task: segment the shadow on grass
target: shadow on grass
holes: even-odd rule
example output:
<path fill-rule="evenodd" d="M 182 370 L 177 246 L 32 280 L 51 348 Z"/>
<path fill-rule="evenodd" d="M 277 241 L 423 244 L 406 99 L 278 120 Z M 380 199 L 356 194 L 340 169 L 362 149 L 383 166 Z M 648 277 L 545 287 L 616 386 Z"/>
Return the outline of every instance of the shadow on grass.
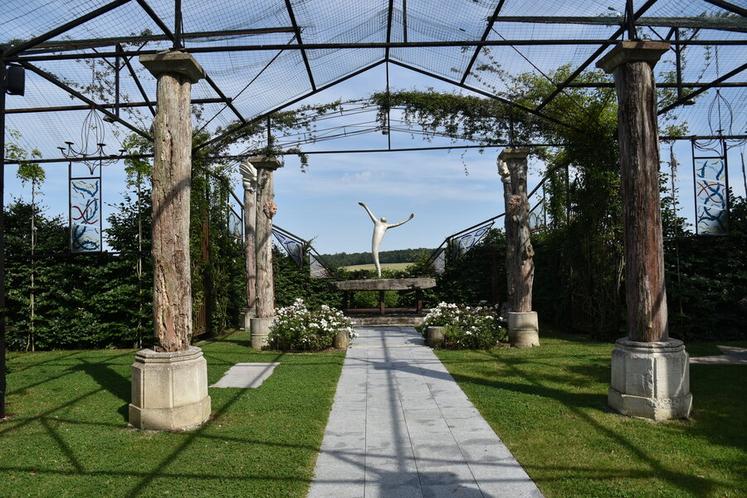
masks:
<path fill-rule="evenodd" d="M 97 363 L 91 362 L 81 359 L 84 363 L 74 369 L 84 372 L 104 390 L 119 398 L 123 403 L 116 411 L 121 415 L 126 426 L 128 420 L 128 406 L 130 402 L 131 394 L 131 384 L 130 379 L 123 376 L 106 363 Z"/>
<path fill-rule="evenodd" d="M 129 351 L 123 354 L 110 356 L 98 361 L 77 357 L 74 364 L 57 373 L 17 390 L 23 391 L 77 373 L 84 373 L 98 385 L 32 416 L 12 418 L 0 426 L 0 437 L 6 437 L 25 428 L 37 431 L 36 426 L 40 427 L 50 443 L 58 448 L 69 468 L 56 468 L 52 465 L 14 466 L 6 459 L 0 467 L 1 472 L 19 472 L 55 476 L 77 476 L 88 478 L 104 476 L 125 478 L 124 487 L 117 492 L 125 496 L 138 496 L 148 492 L 152 482 L 164 478 L 214 481 L 216 486 L 225 481 L 249 482 L 254 481 L 266 481 L 271 490 L 272 482 L 287 482 L 308 483 L 308 478 L 291 474 L 283 475 L 261 472 L 253 475 L 239 476 L 209 470 L 180 472 L 169 469 L 180 457 L 198 441 L 216 445 L 227 443 L 283 448 L 292 451 L 317 452 L 318 446 L 301 443 L 277 441 L 269 434 L 267 439 L 213 434 L 209 431 L 219 424 L 224 416 L 249 390 L 240 388 L 228 398 L 223 397 L 207 423 L 193 432 L 174 434 L 178 444 L 147 463 L 145 468 L 141 465 L 134 465 L 130 468 L 118 468 L 110 469 L 86 466 L 79 449 L 69 443 L 71 426 L 99 428 L 104 431 L 125 429 L 127 420 L 127 407 L 130 400 L 130 380 L 110 364 L 125 356 L 130 356 L 133 352 Z M 77 420 L 75 416 L 65 416 L 65 412 L 81 403 L 95 399 L 103 393 L 109 393 L 122 402 L 118 412 L 122 415 L 124 424 L 92 420 Z M 227 359 L 241 356 L 241 352 L 230 352 L 216 351 L 211 356 L 225 364 Z M 262 361 L 278 361 L 284 354 L 263 354 Z M 327 362 L 310 360 L 307 365 L 340 363 L 341 360 Z M 290 365 L 294 367 L 306 367 L 306 363 Z M 101 401 L 111 407 L 111 400 Z M 77 376 L 74 381 L 78 381 L 83 377 Z"/>
<path fill-rule="evenodd" d="M 494 361 L 500 370 L 492 372 L 492 378 L 455 373 L 454 378 L 462 385 L 472 385 L 508 391 L 524 395 L 541 396 L 561 403 L 590 429 L 620 445 L 649 467 L 650 471 L 610 469 L 584 469 L 568 466 L 524 465 L 529 469 L 557 470 L 571 472 L 577 477 L 586 472 L 586 478 L 595 479 L 610 477 L 635 479 L 650 478 L 661 478 L 685 493 L 694 493 L 700 495 L 709 495 L 718 492 L 717 486 L 729 485 L 717 480 L 674 470 L 666 465 L 666 459 L 655 456 L 645 445 L 639 444 L 597 420 L 588 410 L 611 413 L 613 411 L 608 407 L 606 394 L 577 393 L 551 384 L 573 386 L 590 386 L 608 384 L 610 376 L 609 360 L 597 358 L 592 354 L 585 360 L 588 364 L 554 365 L 525 356 L 519 358 L 492 352 L 485 352 L 485 361 Z M 737 422 L 744 413 L 720 405 L 721 414 L 716 417 L 712 414 L 684 427 L 699 436 L 718 444 L 744 448 L 745 437 L 735 438 L 732 431 L 724 430 L 725 424 Z M 682 430 L 677 425 L 661 424 L 661 431 Z M 703 383 L 704 389 L 719 381 L 717 373 L 715 378 Z M 537 370 L 546 370 L 546 366 L 554 367 L 559 373 L 538 372 Z M 745 388 L 732 385 L 726 389 L 733 391 Z M 542 365 L 533 372 L 532 367 Z M 547 481 L 555 480 L 550 476 Z"/>

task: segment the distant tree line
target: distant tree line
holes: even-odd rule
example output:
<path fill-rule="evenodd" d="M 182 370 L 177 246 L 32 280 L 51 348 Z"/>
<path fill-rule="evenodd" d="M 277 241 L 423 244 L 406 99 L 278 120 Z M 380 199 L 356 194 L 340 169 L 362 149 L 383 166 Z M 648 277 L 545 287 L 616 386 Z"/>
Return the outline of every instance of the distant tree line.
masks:
<path fill-rule="evenodd" d="M 385 251 L 380 252 L 380 263 L 409 263 L 417 261 L 431 254 L 434 249 L 422 248 L 404 249 Z M 371 252 L 358 252 L 352 253 L 343 252 L 339 253 L 329 254 L 322 255 L 325 261 L 332 266 L 337 268 L 347 266 L 369 264 L 373 262 Z"/>

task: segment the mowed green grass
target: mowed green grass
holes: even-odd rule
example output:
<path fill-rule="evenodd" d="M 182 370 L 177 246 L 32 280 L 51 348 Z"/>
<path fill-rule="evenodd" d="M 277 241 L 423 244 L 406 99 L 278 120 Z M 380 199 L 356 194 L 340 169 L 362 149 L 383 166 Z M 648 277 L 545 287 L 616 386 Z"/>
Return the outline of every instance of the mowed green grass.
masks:
<path fill-rule="evenodd" d="M 436 351 L 438 355 L 471 400 L 535 481 L 546 496 L 633 497 L 656 496 L 747 496 L 747 367 L 736 365 L 692 365 L 690 370 L 694 407 L 691 420 L 659 422 L 629 418 L 611 412 L 607 405 L 612 344 L 591 342 L 582 338 L 562 336 L 549 337 L 545 330 L 540 349 L 498 349 L 491 351 Z M 692 344 L 691 353 L 719 354 L 714 345 Z"/>
<path fill-rule="evenodd" d="M 415 263 L 409 262 L 404 263 L 381 263 L 382 270 L 402 271 L 413 265 Z M 344 269 L 348 271 L 360 271 L 365 270 L 370 271 L 374 271 L 377 269 L 373 263 L 371 264 L 367 264 L 353 265 L 342 267 Z"/>
<path fill-rule="evenodd" d="M 303 354 L 251 353 L 246 333 L 237 333 L 222 339 L 201 344 L 206 358 L 210 385 L 215 382 L 236 362 L 280 362 L 273 375 L 258 389 L 210 389 L 213 417 L 203 428 L 189 433 L 142 432 L 127 427 L 127 408 L 130 398 L 130 368 L 134 355 L 134 350 L 74 351 L 13 354 L 9 355 L 8 398 L 9 420 L 0 423 L 0 496 L 190 496 L 304 497 L 320 446 L 344 356 L 340 353 Z"/>

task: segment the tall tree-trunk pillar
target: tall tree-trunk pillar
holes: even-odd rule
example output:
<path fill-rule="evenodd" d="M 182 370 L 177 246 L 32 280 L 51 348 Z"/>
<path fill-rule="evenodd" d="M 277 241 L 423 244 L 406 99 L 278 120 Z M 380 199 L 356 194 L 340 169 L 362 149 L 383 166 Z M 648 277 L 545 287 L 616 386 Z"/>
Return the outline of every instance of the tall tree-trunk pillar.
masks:
<path fill-rule="evenodd" d="M 256 227 L 257 205 L 256 193 L 257 185 L 257 171 L 252 164 L 247 161 L 240 166 L 242 176 L 244 191 L 244 219 L 245 253 L 246 291 L 247 305 L 244 311 L 243 322 L 245 330 L 250 330 L 251 324 L 250 319 L 256 316 Z"/>
<path fill-rule="evenodd" d="M 609 405 L 624 414 L 655 419 L 681 418 L 689 415 L 692 399 L 689 389 L 689 359 L 681 340 L 669 339 L 659 187 L 659 145 L 657 119 L 657 102 L 653 68 L 670 46 L 667 42 L 625 41 L 620 43 L 598 62 L 597 66 L 614 75 L 618 104 L 618 133 L 624 209 L 625 251 L 625 276 L 628 336 L 617 341 L 612 357 L 612 380 L 608 395 Z"/>
<path fill-rule="evenodd" d="M 532 289 L 534 273 L 534 251 L 530 241 L 529 218 L 529 205 L 527 196 L 528 150 L 524 148 L 506 148 L 499 154 L 498 167 L 504 190 L 505 212 L 507 296 L 509 311 L 508 316 L 509 338 L 512 345 L 518 347 L 526 347 L 539 346 L 537 313 L 532 310 Z"/>
<path fill-rule="evenodd" d="M 277 158 L 267 157 L 249 158 L 249 162 L 257 169 L 256 240 L 256 317 L 251 319 L 251 344 L 253 349 L 262 349 L 268 345 L 268 334 L 274 318 L 275 301 L 274 296 L 274 279 L 272 261 L 272 220 L 277 210 L 274 200 L 273 177 L 274 171 L 283 165 Z"/>
<path fill-rule="evenodd" d="M 158 79 L 157 102 L 158 109 L 154 122 L 154 160 L 152 178 L 152 202 L 153 206 L 152 249 L 154 279 L 153 307 L 156 344 L 154 348 L 138 351 L 133 365 L 132 386 L 132 401 L 129 408 L 130 424 L 142 429 L 169 430 L 185 430 L 199 426 L 209 418 L 211 403 L 208 395 L 206 362 L 200 349 L 190 345 L 192 334 L 192 307 L 189 235 L 192 133 L 191 120 L 191 85 L 204 77 L 204 71 L 190 54 L 173 51 L 140 57 L 140 62 Z"/>

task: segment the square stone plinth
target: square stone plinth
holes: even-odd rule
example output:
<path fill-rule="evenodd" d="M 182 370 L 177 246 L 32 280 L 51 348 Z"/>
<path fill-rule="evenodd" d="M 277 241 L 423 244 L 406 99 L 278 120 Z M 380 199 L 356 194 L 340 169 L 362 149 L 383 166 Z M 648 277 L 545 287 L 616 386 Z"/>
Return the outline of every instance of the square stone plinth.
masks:
<path fill-rule="evenodd" d="M 142 54 L 139 59 L 142 65 L 157 78 L 164 74 L 183 78 L 194 84 L 205 77 L 205 71 L 191 54 L 185 52 L 172 50 L 153 54 Z"/>
<path fill-rule="evenodd" d="M 149 349 L 139 351 L 132 366 L 132 401 L 129 406 L 129 423 L 136 428 L 149 430 L 182 431 L 193 429 L 198 427 L 208 420 L 211 412 L 211 400 L 208 395 L 207 376 L 207 365 L 201 350 L 191 346 L 188 350 L 179 352 L 159 352 Z"/>
<path fill-rule="evenodd" d="M 521 348 L 540 346 L 538 331 L 538 316 L 536 312 L 531 311 L 529 312 L 508 312 L 508 335 L 511 346 Z"/>
<path fill-rule="evenodd" d="M 251 347 L 256 350 L 261 350 L 267 347 L 269 344 L 268 336 L 271 328 L 274 322 L 275 316 L 271 317 L 254 317 L 250 318 L 250 335 Z"/>
<path fill-rule="evenodd" d="M 674 339 L 660 342 L 644 343 L 623 338 L 618 340 L 612 354 L 612 371 L 611 386 L 608 392 L 608 402 L 611 407 L 625 415 L 660 420 L 688 417 L 692 406 L 692 398 L 689 387 L 689 358 L 682 341 Z"/>

